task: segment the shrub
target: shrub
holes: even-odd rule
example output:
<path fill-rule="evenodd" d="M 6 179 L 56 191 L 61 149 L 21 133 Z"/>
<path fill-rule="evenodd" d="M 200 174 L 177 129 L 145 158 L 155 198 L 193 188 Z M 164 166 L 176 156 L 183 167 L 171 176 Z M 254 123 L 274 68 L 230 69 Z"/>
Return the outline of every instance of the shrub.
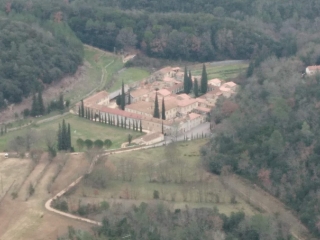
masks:
<path fill-rule="evenodd" d="M 87 149 L 91 149 L 93 145 L 93 144 L 92 140 L 88 139 L 87 138 L 84 142 L 85 146 L 86 144 Z"/>
<path fill-rule="evenodd" d="M 153 196 L 154 199 L 159 199 L 159 191 L 155 190 L 154 189 Z"/>
<path fill-rule="evenodd" d="M 104 146 L 107 148 L 111 147 L 112 143 L 113 142 L 109 139 L 106 139 L 104 142 Z"/>
<path fill-rule="evenodd" d="M 100 149 L 103 147 L 104 143 L 102 140 L 99 139 L 95 141 L 94 142 L 93 144 L 95 148 Z"/>
<path fill-rule="evenodd" d="M 108 179 L 107 175 L 107 171 L 104 169 L 101 168 L 93 170 L 93 172 L 85 176 L 86 180 L 86 183 L 90 186 L 94 188 L 101 189 L 106 188 Z"/>

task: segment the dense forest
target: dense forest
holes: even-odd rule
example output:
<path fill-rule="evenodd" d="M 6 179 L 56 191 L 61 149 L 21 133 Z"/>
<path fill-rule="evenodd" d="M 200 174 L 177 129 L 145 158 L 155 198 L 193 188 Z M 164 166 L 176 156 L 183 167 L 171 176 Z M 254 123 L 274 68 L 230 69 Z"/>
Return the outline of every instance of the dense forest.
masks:
<path fill-rule="evenodd" d="M 82 58 L 82 50 L 74 35 L 78 37 L 82 42 L 111 51 L 138 49 L 149 56 L 170 59 L 197 61 L 203 62 L 207 61 L 229 59 L 252 59 L 249 76 L 253 69 L 269 56 L 288 57 L 298 54 L 305 65 L 320 63 L 320 54 L 318 37 L 320 18 L 316 16 L 320 9 L 319 1 L 311 0 L 306 3 L 296 0 L 277 1 L 273 0 L 234 0 L 230 1 L 214 0 L 207 1 L 201 0 L 196 1 L 168 0 L 163 1 L 127 0 L 70 0 L 48 1 L 0 0 L 1 19 L 11 19 L 15 22 L 12 31 L 17 28 L 18 22 L 28 24 L 19 35 L 31 30 L 37 32 L 37 45 L 39 54 L 44 54 L 40 59 L 33 50 L 27 65 L 31 68 L 27 71 L 27 89 L 21 87 L 21 79 L 9 73 L 1 77 L 1 82 L 11 83 L 11 88 L 0 96 L 1 107 L 4 99 L 13 102 L 17 102 L 32 91 L 40 80 L 45 83 L 58 79 L 65 74 L 72 74 L 81 62 Z M 30 34 L 15 44 L 18 51 L 22 42 L 27 46 L 24 51 L 30 51 L 31 46 L 23 42 L 28 40 L 33 41 L 35 37 L 29 39 Z M 6 52 L 11 51 L 13 39 L 7 39 L 2 48 Z M 55 25 L 65 28 L 57 30 Z M 10 36 L 18 39 L 23 36 L 15 36 Z M 48 33 L 53 34 L 51 40 Z M 15 57 L 20 59 L 20 53 Z M 23 68 L 17 67 L 25 72 Z M 35 25 L 40 26 L 35 29 Z"/>
<path fill-rule="evenodd" d="M 13 20 L 6 18 L 0 18 L 0 109 L 11 103 L 16 103 L 43 87 L 42 84 L 49 84 L 54 81 L 59 80 L 65 75 L 74 73 L 82 62 L 83 54 L 83 48 L 81 43 L 73 34 L 67 25 L 63 23 L 47 22 L 43 27 L 37 24 L 28 24 L 21 21 Z"/>
<path fill-rule="evenodd" d="M 202 149 L 203 160 L 210 171 L 219 174 L 225 169 L 259 182 L 263 187 L 295 210 L 304 224 L 320 237 L 320 194 L 320 166 L 319 162 L 320 152 L 320 116 L 319 112 L 320 100 L 320 76 L 308 77 L 302 77 L 300 73 L 303 68 L 303 63 L 295 59 L 279 59 L 272 57 L 262 63 L 260 67 L 256 69 L 252 77 L 248 79 L 246 84 L 234 100 L 229 100 L 219 103 L 212 113 L 214 123 L 216 123 L 214 136 L 206 147 Z"/>
<path fill-rule="evenodd" d="M 160 203 L 150 204 L 142 203 L 138 206 L 134 206 L 129 209 L 125 209 L 121 204 L 114 204 L 109 208 L 109 202 L 103 202 L 98 210 L 100 214 L 104 216 L 101 227 L 94 228 L 94 235 L 80 230 L 76 230 L 71 227 L 69 227 L 67 236 L 58 237 L 58 240 L 70 240 L 74 239 L 83 240 L 98 240 L 109 239 L 118 240 L 127 238 L 133 240 L 192 240 L 215 239 L 222 239 L 231 240 L 235 239 L 242 240 L 266 240 L 270 239 L 285 240 L 290 239 L 290 235 L 286 224 L 280 223 L 278 219 L 274 217 L 267 217 L 262 215 L 246 216 L 243 212 L 233 213 L 228 217 L 224 214 L 219 213 L 217 209 L 204 208 L 194 209 L 177 209 L 173 212 L 167 205 Z"/>

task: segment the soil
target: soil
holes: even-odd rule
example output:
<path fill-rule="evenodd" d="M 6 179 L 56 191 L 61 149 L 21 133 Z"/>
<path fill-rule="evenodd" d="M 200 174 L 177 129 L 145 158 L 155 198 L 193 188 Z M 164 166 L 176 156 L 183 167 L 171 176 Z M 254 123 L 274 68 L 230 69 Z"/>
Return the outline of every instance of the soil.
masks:
<path fill-rule="evenodd" d="M 20 191 L 22 196 L 13 200 L 10 194 L 6 195 L 0 205 L 0 240 L 18 239 L 29 240 L 33 239 L 38 240 L 49 239 L 56 240 L 58 236 L 65 234 L 68 226 L 72 226 L 77 229 L 81 229 L 90 231 L 92 225 L 64 217 L 57 214 L 46 211 L 44 205 L 46 201 L 55 193 L 48 192 L 48 187 L 51 183 L 53 178 L 58 172 L 58 166 L 67 161 L 52 186 L 55 188 L 55 192 L 62 190 L 67 185 L 88 169 L 89 161 L 80 154 L 78 155 L 72 155 L 68 158 L 62 157 L 58 157 L 48 164 L 47 158 L 42 158 L 39 163 L 30 174 L 26 180 L 20 177 L 20 184 L 25 180 Z M 23 167 L 28 166 L 30 159 L 10 159 L 0 159 L 0 169 L 7 174 L 8 178 L 12 180 L 21 175 L 26 177 L 26 171 Z M 36 179 L 40 182 L 35 183 L 35 193 L 26 201 L 23 193 L 27 192 L 29 186 L 28 179 Z"/>

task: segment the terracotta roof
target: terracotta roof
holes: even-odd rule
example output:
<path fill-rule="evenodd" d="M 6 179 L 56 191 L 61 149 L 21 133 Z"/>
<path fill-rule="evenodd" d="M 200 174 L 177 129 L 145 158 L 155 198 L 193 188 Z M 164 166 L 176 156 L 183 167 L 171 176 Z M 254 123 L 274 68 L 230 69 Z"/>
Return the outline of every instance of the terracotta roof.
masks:
<path fill-rule="evenodd" d="M 178 106 L 183 107 L 190 105 L 195 103 L 197 101 L 194 99 L 183 99 L 185 100 L 178 101 Z"/>
<path fill-rule="evenodd" d="M 98 110 L 103 113 L 105 113 L 117 115 L 129 118 L 138 119 L 142 119 L 142 116 L 138 114 L 127 112 L 120 109 L 115 109 L 107 107 L 102 106 L 98 106 L 94 108 L 92 108 Z"/>
<path fill-rule="evenodd" d="M 195 119 L 199 117 L 201 117 L 201 115 L 195 113 L 192 113 L 188 114 L 188 115 L 190 119 L 191 120 Z"/>
<path fill-rule="evenodd" d="M 129 105 L 127 105 L 126 104 L 125 109 L 130 109 L 142 112 L 144 113 L 153 114 L 153 112 L 154 102 L 140 101 L 139 102 L 133 103 Z"/>
<path fill-rule="evenodd" d="M 159 138 L 162 134 L 157 132 L 153 133 L 152 133 L 145 135 L 142 137 L 143 141 L 148 142 L 155 139 Z"/>
<path fill-rule="evenodd" d="M 171 92 L 169 90 L 165 89 L 161 89 L 157 91 L 160 95 L 165 96 L 163 97 L 171 95 Z"/>
<path fill-rule="evenodd" d="M 182 69 L 179 67 L 175 67 L 170 70 L 174 71 L 180 71 Z"/>
<path fill-rule="evenodd" d="M 320 65 L 316 65 L 318 66 L 308 66 L 307 68 L 310 70 L 320 70 Z"/>
<path fill-rule="evenodd" d="M 184 93 L 182 94 L 177 95 L 176 99 L 177 98 L 179 100 L 186 100 L 192 98 L 190 96 Z"/>
<path fill-rule="evenodd" d="M 228 86 L 226 87 L 231 87 L 231 88 L 235 86 L 237 86 L 237 84 L 231 81 L 229 82 L 224 83 L 226 84 L 222 84 Z"/>
<path fill-rule="evenodd" d="M 132 97 L 139 97 L 144 95 L 150 92 L 150 89 L 144 88 L 139 89 L 134 91 L 131 91 L 130 94 Z"/>

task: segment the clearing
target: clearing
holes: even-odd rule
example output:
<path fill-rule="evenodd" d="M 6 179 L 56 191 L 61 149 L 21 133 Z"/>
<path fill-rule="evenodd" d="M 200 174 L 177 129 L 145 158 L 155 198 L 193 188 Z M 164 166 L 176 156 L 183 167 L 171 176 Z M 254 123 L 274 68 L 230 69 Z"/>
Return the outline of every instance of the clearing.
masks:
<path fill-rule="evenodd" d="M 45 201 L 54 195 L 81 175 L 85 173 L 89 165 L 90 160 L 81 154 L 77 155 L 63 154 L 59 154 L 52 162 L 48 162 L 44 153 L 39 164 L 44 164 L 46 167 L 39 171 L 38 165 L 29 173 L 27 166 L 33 162 L 29 159 L 17 159 L 9 158 L 4 160 L 0 159 L 0 172 L 8 178 L 8 183 L 4 182 L 6 187 L 14 180 L 21 185 L 26 179 L 28 176 L 38 180 L 34 182 L 35 188 L 34 194 L 26 202 L 24 197 L 19 197 L 13 200 L 11 196 L 13 189 L 9 191 L 6 196 L 0 204 L 0 240 L 37 240 L 50 239 L 55 240 L 59 236 L 67 233 L 67 226 L 71 225 L 75 227 L 90 231 L 91 225 L 70 219 L 46 211 L 44 207 Z M 29 186 L 27 183 L 25 187 L 23 184 L 20 192 L 25 192 Z"/>
<path fill-rule="evenodd" d="M 67 197 L 70 208 L 74 210 L 80 201 L 84 204 L 96 204 L 105 200 L 111 203 L 121 203 L 128 206 L 142 202 L 149 202 L 158 201 L 154 195 L 157 190 L 159 199 L 169 203 L 174 208 L 183 208 L 187 205 L 191 207 L 217 207 L 219 211 L 228 215 L 232 212 L 244 211 L 248 216 L 258 212 L 243 200 L 236 196 L 232 191 L 226 190 L 225 186 L 219 181 L 219 177 L 211 174 L 204 171 L 200 163 L 199 152 L 200 147 L 205 144 L 206 140 L 197 140 L 197 141 L 178 143 L 176 147 L 170 147 L 165 149 L 164 147 L 154 148 L 132 152 L 113 154 L 102 160 L 96 165 L 92 173 L 80 183 L 76 190 Z M 101 178 L 96 176 L 106 175 L 106 189 L 99 186 Z M 102 220 L 97 216 L 90 216 L 97 220 Z"/>
<path fill-rule="evenodd" d="M 244 73 L 248 67 L 249 65 L 247 61 L 238 61 L 234 60 L 234 61 L 230 60 L 230 61 L 215 62 L 211 62 L 205 63 L 208 76 L 208 79 L 218 78 L 224 80 L 231 80 L 238 76 L 240 73 Z M 203 64 L 197 64 L 195 65 L 189 66 L 188 69 L 191 70 L 193 76 L 201 76 Z"/>
<path fill-rule="evenodd" d="M 69 114 L 58 119 L 40 124 L 31 124 L 30 126 L 14 131 L 8 133 L 0 137 L 0 151 L 4 151 L 8 148 L 8 143 L 16 137 L 19 136 L 25 136 L 30 130 L 34 133 L 38 133 L 38 139 L 33 147 L 46 148 L 45 141 L 40 141 L 40 137 L 44 138 L 43 134 L 50 133 L 56 134 L 58 128 L 58 124 L 62 122 L 63 117 L 71 126 L 72 145 L 75 147 L 75 151 L 79 151 L 76 144 L 76 141 L 78 138 L 95 140 L 100 139 L 104 141 L 106 139 L 110 139 L 112 143 L 111 149 L 120 148 L 122 143 L 127 142 L 127 138 L 128 134 L 132 134 L 133 139 L 138 137 L 142 135 L 143 133 L 122 128 L 114 126 L 107 125 L 103 123 L 94 122 L 83 118 L 80 118 L 75 115 Z"/>

